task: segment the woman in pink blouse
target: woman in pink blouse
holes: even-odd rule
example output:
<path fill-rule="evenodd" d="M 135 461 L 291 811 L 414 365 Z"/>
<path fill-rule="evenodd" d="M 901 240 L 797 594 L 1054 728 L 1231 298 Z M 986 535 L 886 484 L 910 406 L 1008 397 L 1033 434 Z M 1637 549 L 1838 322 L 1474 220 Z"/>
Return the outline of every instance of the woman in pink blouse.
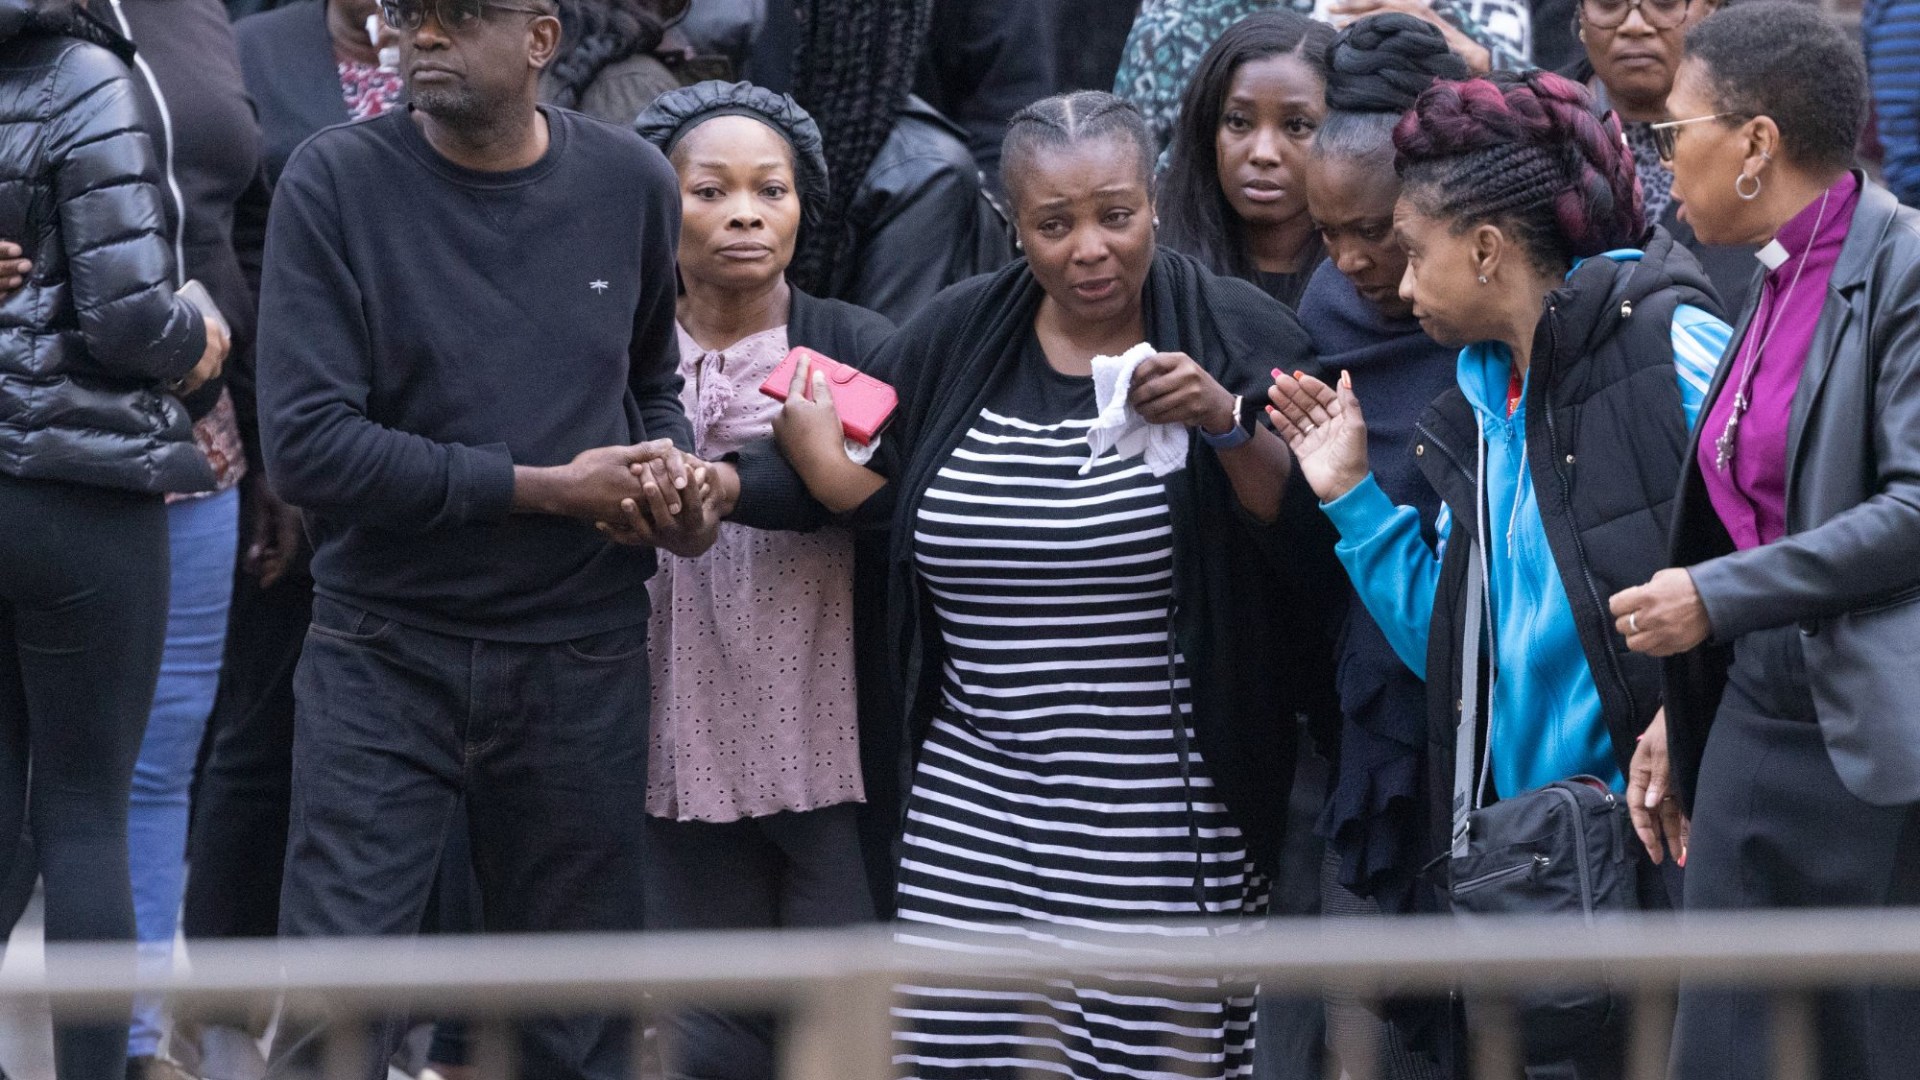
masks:
<path fill-rule="evenodd" d="M 727 521 L 712 549 L 693 559 L 664 554 L 652 583 L 653 702 L 648 794 L 646 910 L 649 929 L 711 929 L 838 925 L 870 918 L 875 912 L 860 847 L 858 813 L 864 799 L 855 671 L 854 538 L 844 529 L 766 532 Z M 810 298 L 784 280 L 798 237 L 826 199 L 826 169 L 815 122 L 789 98 L 746 84 L 710 82 L 666 93 L 643 113 L 635 126 L 668 155 L 679 175 L 683 200 L 678 318 L 683 398 L 699 458 L 717 462 L 771 436 L 781 405 L 758 390 L 792 346 L 804 345 L 857 367 L 891 330 L 885 319 L 847 304 Z M 671 1075 L 772 1078 L 774 1043 L 770 1020 L 691 1011 L 670 1022 Z M 725 464 L 715 469 L 725 507 L 737 503 L 741 474 Z"/>
<path fill-rule="evenodd" d="M 1772 2 L 1732 5 L 1692 29 L 1669 103 L 1674 119 L 1652 127 L 1674 169 L 1673 195 L 1703 242 L 1758 245 L 1759 286 L 1708 393 L 1675 511 L 1672 568 L 1613 598 L 1612 608 L 1629 648 L 1669 660 L 1665 720 L 1647 735 L 1671 746 L 1672 777 L 1661 752 L 1644 802 L 1630 807 L 1645 828 L 1659 818 L 1683 867 L 1688 910 L 1920 905 L 1920 666 L 1920 361 L 1920 216 L 1851 167 L 1868 97 L 1857 39 L 1812 7 Z M 1857 986 L 1821 996 L 1817 1014 L 1820 1076 L 1861 1080 L 1911 1076 L 1920 1050 L 1920 992 Z M 1767 1073 L 1768 1003 L 1751 994 L 1687 987 L 1680 996 L 1672 1075 L 1690 1080 L 1729 1080 Z"/>

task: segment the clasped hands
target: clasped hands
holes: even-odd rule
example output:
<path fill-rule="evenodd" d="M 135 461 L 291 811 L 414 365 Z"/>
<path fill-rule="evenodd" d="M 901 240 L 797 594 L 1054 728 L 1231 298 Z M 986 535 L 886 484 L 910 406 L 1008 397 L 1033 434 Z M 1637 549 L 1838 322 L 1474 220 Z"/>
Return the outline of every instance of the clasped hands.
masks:
<path fill-rule="evenodd" d="M 703 554 L 717 538 L 719 521 L 723 515 L 715 467 L 661 439 L 627 446 L 600 447 L 582 452 L 566 467 L 574 516 L 593 521 L 603 535 L 620 544 L 656 547 L 687 558 Z"/>

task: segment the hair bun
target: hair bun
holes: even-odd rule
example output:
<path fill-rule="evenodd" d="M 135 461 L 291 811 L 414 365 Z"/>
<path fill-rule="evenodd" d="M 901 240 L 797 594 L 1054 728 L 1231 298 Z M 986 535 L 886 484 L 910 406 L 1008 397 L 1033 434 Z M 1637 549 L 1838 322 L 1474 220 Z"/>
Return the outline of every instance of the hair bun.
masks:
<path fill-rule="evenodd" d="M 1460 82 L 1439 82 L 1421 94 L 1394 131 L 1397 165 L 1404 178 L 1411 171 L 1443 170 L 1453 208 L 1469 217 L 1485 217 L 1551 201 L 1566 248 L 1578 257 L 1637 242 L 1643 227 L 1643 212 L 1636 168 L 1615 114 L 1599 109 L 1586 88 L 1552 73 L 1533 71 L 1523 75 L 1502 73 Z"/>
<path fill-rule="evenodd" d="M 1471 74 L 1464 60 L 1452 52 L 1442 31 L 1422 19 L 1396 12 L 1388 12 L 1360 19 L 1341 31 L 1328 50 L 1327 108 L 1345 112 L 1402 113 L 1412 107 L 1418 96 L 1438 79 L 1463 80 Z"/>

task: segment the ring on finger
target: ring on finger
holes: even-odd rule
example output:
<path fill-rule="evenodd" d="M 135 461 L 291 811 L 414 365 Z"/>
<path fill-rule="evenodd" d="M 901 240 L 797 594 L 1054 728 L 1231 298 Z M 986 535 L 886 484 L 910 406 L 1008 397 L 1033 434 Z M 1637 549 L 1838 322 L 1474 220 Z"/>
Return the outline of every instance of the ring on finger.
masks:
<path fill-rule="evenodd" d="M 1628 619 L 1630 631 L 1636 634 L 1640 632 L 1637 623 L 1637 611 L 1630 613 Z"/>

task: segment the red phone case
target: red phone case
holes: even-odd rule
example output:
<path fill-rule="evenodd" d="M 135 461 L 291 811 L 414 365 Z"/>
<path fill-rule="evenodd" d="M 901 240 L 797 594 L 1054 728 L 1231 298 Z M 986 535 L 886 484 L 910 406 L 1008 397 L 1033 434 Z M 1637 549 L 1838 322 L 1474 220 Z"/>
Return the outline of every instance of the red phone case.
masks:
<path fill-rule="evenodd" d="M 760 388 L 762 393 L 778 401 L 786 401 L 798 362 L 803 357 L 809 359 L 814 370 L 826 373 L 830 383 L 834 404 L 847 437 L 862 445 L 870 445 L 891 420 L 899 402 L 893 386 L 805 347 L 796 347 L 787 354 Z"/>

